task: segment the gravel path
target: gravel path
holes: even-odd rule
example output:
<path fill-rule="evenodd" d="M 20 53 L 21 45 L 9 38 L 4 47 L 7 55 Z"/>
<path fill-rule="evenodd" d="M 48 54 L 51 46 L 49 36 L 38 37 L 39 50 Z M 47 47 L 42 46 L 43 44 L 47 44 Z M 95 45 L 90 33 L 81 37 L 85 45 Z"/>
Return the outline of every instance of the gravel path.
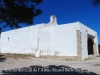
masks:
<path fill-rule="evenodd" d="M 1 75 L 36 75 L 34 74 L 38 75 L 35 73 L 38 72 L 36 73 L 45 72 L 53 75 L 52 73 L 56 72 L 57 71 L 60 75 L 60 73 L 61 69 L 64 69 L 63 70 L 63 71 L 61 75 L 67 74 L 66 73 L 75 75 L 75 74 L 76 73 L 76 74 L 77 75 L 82 75 L 80 74 L 84 75 L 82 74 L 87 75 L 85 74 L 90 75 L 95 75 L 99 74 L 100 75 L 100 57 L 97 58 L 92 60 L 82 61 L 72 61 L 56 60 L 50 59 L 38 58 L 34 58 L 30 57 L 29 59 L 23 59 L 19 58 L 19 59 L 8 58 L 4 61 L 0 62 L 0 69 Z M 32 73 L 28 73 L 27 71 L 27 73 L 23 73 L 23 74 L 19 72 L 13 72 L 9 70 L 13 69 L 17 69 L 15 68 L 19 69 L 23 68 L 24 67 L 28 68 L 28 70 L 32 68 Z M 75 73 L 73 72 L 71 71 L 67 72 L 69 67 L 70 71 L 72 67 L 73 68 L 78 71 L 77 72 L 77 73 L 75 72 Z M 52 71 L 50 71 L 54 68 L 56 70 Z M 33 73 L 33 69 L 36 68 L 36 69 Z M 81 72 L 78 68 L 80 68 L 82 71 Z M 38 67 L 40 69 L 37 71 Z M 82 70 L 87 70 L 88 71 L 84 71 Z M 60 68 L 61 68 L 60 70 L 59 68 Z"/>

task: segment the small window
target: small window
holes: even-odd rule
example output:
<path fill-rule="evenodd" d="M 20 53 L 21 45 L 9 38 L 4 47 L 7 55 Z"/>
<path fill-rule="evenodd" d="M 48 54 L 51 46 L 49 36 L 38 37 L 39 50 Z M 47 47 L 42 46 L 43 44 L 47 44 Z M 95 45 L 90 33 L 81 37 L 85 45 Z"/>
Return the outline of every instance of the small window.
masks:
<path fill-rule="evenodd" d="M 9 42 L 9 38 L 8 36 L 8 40 Z"/>

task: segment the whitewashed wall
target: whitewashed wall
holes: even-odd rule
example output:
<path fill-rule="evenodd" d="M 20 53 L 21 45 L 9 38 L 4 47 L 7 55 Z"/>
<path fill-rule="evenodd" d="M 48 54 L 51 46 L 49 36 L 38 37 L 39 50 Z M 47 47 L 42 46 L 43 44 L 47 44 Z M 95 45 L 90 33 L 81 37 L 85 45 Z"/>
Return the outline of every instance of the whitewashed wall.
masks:
<path fill-rule="evenodd" d="M 4 53 L 34 53 L 36 51 L 37 45 L 38 30 L 38 25 L 34 26 L 31 26 L 19 29 L 9 31 L 5 32 L 4 31 L 1 35 L 1 43 L 2 41 L 1 48 L 1 52 Z"/>
<path fill-rule="evenodd" d="M 56 25 L 50 25 L 52 26 L 48 25 L 46 27 L 42 28 L 39 29 L 40 44 L 40 50 L 43 52 L 39 55 L 55 55 L 56 51 L 57 53 L 57 55 L 62 56 L 77 56 L 77 41 L 76 30 L 79 29 L 79 25 L 76 24 L 78 23 L 69 23 L 71 24 Z"/>
<path fill-rule="evenodd" d="M 80 29 L 81 33 L 82 45 L 82 59 L 88 58 L 88 53 L 87 46 L 88 34 L 94 36 L 95 37 L 94 40 L 94 44 L 95 42 L 97 46 L 96 50 L 97 48 L 97 56 L 98 54 L 98 37 L 96 32 L 88 27 L 79 22 Z M 86 30 L 87 30 L 87 31 L 86 32 Z"/>
<path fill-rule="evenodd" d="M 36 54 L 40 54 L 40 50 L 42 51 L 41 55 L 54 55 L 56 51 L 57 53 L 58 51 L 58 55 L 64 56 L 62 55 L 69 56 L 75 56 L 77 55 L 77 51 L 76 34 L 76 28 L 78 28 L 73 25 L 76 23 L 73 23 L 69 24 L 59 25 L 51 24 L 51 27 L 50 24 L 48 24 L 44 26 L 43 24 L 39 25 L 31 26 L 19 29 L 9 31 L 5 32 L 4 31 L 1 35 L 1 40 L 2 44 L 1 47 L 2 51 L 0 52 L 5 53 L 35 53 L 37 51 L 38 53 Z M 39 45 L 38 43 L 39 41 Z M 38 47 L 38 51 L 37 49 Z"/>
<path fill-rule="evenodd" d="M 5 32 L 4 31 L 1 35 L 1 53 L 17 53 L 21 54 L 26 53 L 36 54 L 36 57 L 39 57 L 41 55 L 55 55 L 56 52 L 58 54 L 56 55 L 63 56 L 77 56 L 77 41 L 76 30 L 80 30 L 82 34 L 81 36 L 82 38 L 82 57 L 83 59 L 88 57 L 87 50 L 87 34 L 90 34 L 94 36 L 96 35 L 95 40 L 94 38 L 94 42 L 98 44 L 97 35 L 97 33 L 91 29 L 85 26 L 79 22 L 74 22 L 76 23 L 72 23 L 59 25 L 56 23 L 43 24 L 39 24 L 34 26 L 31 26 L 19 29 L 9 31 Z M 97 47 L 97 52 L 98 50 L 98 45 Z M 86 31 L 87 29 L 87 33 Z"/>

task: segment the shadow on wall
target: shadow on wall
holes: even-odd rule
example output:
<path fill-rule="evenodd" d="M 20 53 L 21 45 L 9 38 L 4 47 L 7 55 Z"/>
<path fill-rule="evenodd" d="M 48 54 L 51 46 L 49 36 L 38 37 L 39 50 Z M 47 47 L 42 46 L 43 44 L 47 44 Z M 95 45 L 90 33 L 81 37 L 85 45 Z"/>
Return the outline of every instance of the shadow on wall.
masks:
<path fill-rule="evenodd" d="M 0 62 L 4 62 L 6 59 L 7 58 L 3 55 L 0 55 Z"/>
<path fill-rule="evenodd" d="M 18 68 L 7 70 L 2 70 L 2 71 L 1 75 L 69 75 L 67 74 L 72 75 L 96 75 L 98 74 L 91 72 L 86 71 L 88 70 L 82 70 L 81 68 L 77 68 L 77 69 L 62 65 L 58 66 L 54 65 L 44 66 L 46 67 L 43 66 L 35 65 L 33 66 L 20 68 L 19 70 Z"/>

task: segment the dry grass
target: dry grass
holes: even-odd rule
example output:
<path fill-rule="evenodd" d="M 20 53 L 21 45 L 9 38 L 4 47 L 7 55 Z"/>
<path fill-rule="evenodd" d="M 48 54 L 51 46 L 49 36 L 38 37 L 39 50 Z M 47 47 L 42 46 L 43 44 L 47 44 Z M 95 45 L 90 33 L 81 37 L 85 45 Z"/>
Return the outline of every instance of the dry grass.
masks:
<path fill-rule="evenodd" d="M 96 59 L 95 57 L 91 58 L 88 58 L 84 59 L 84 61 Z"/>
<path fill-rule="evenodd" d="M 93 66 L 100 66 L 100 64 L 96 64 Z"/>
<path fill-rule="evenodd" d="M 100 53 L 99 55 L 96 56 L 99 57 L 100 57 Z"/>
<path fill-rule="evenodd" d="M 1 54 L 5 56 L 4 57 L 8 58 L 12 58 L 16 59 L 20 58 L 25 59 L 29 59 L 31 57 L 35 57 L 32 55 L 26 54 L 28 55 L 24 54 Z"/>

